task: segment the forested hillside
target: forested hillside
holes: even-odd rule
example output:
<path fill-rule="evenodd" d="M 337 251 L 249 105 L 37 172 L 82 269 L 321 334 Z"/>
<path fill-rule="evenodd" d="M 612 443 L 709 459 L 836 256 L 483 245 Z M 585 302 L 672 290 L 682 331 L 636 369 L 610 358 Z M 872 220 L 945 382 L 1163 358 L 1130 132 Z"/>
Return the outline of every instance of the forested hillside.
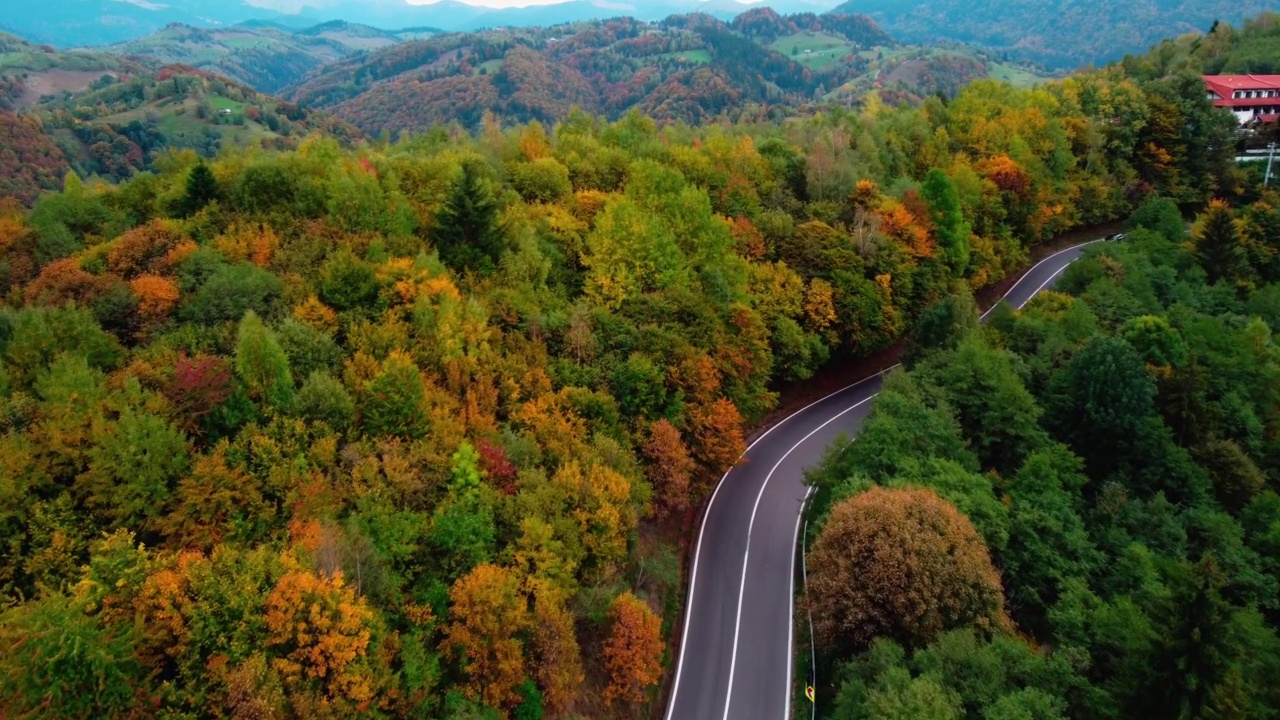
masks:
<path fill-rule="evenodd" d="M 950 52 L 968 63 L 939 62 L 932 52 L 909 58 L 888 35 L 864 16 L 803 14 L 782 16 L 764 7 L 741 14 L 731 25 L 704 14 L 672 16 L 655 25 L 624 17 L 609 21 L 449 35 L 407 43 L 325 66 L 285 92 L 285 96 L 308 107 L 325 107 L 370 134 L 416 131 L 455 120 L 474 129 L 487 111 L 509 122 L 562 121 L 574 105 L 614 120 L 634 108 L 660 121 L 704 122 L 722 115 L 759 114 L 771 109 L 781 118 L 787 109 L 828 101 L 851 102 L 883 89 L 891 101 L 916 101 L 939 92 L 953 94 L 964 81 L 1010 70 L 970 48 Z"/>
<path fill-rule="evenodd" d="M 225 76 L 250 86 L 263 93 L 272 94 L 295 82 L 308 72 L 346 56 L 399 43 L 398 36 L 371 28 L 339 22 L 334 22 L 295 32 L 265 24 L 246 25 L 212 30 L 201 29 L 185 25 L 170 25 L 157 33 L 106 48 L 110 52 L 162 65 L 181 64 Z"/>
<path fill-rule="evenodd" d="M 925 313 L 905 365 L 891 377 L 856 442 L 832 450 L 828 463 L 810 479 L 818 487 L 808 596 L 819 650 L 822 717 L 1038 718 L 1163 717 L 1280 717 L 1280 625 L 1280 346 L 1273 340 L 1280 322 L 1280 196 L 1269 193 L 1237 211 L 1220 202 L 1209 206 L 1188 236 L 1175 203 L 1151 199 L 1133 216 L 1125 244 L 1101 246 L 1068 269 L 1059 286 L 1016 314 L 1005 306 L 980 330 L 971 297 L 955 295 Z M 897 580 L 905 569 L 913 577 L 906 588 Z"/>
<path fill-rule="evenodd" d="M 0 647 L 0 714 L 9 717 L 343 717 L 509 718 L 654 716 L 681 594 L 682 540 L 713 485 L 743 451 L 743 429 L 778 407 L 780 385 L 884 349 L 911 330 L 937 326 L 936 304 L 959 290 L 989 287 L 1025 265 L 1032 247 L 1072 228 L 1125 217 L 1152 194 L 1195 205 L 1256 190 L 1231 162 L 1233 119 L 1210 108 L 1198 77 L 1178 71 L 1136 78 L 1117 67 L 1025 90 L 985 79 L 915 106 L 832 109 L 775 123 L 660 124 L 637 110 L 611 122 L 568 108 L 561 123 L 508 126 L 483 118 L 476 134 L 441 125 L 414 137 L 350 147 L 317 131 L 291 149 L 231 147 L 206 160 L 190 149 L 152 155 L 151 169 L 116 184 L 67 175 L 61 192 L 42 195 L 28 213 L 10 200 L 0 206 Z M 1222 634 L 1221 687 L 1267 676 L 1269 566 L 1253 565 L 1245 549 L 1271 541 L 1266 506 L 1253 507 L 1271 466 L 1270 342 L 1258 323 L 1233 317 L 1274 272 L 1266 242 L 1232 243 L 1230 210 L 1215 208 L 1193 252 L 1134 236 L 1165 269 L 1148 271 L 1131 255 L 1086 263 L 1067 280 L 1085 299 L 1045 302 L 1067 335 L 1031 315 L 996 320 L 991 342 L 1028 358 L 1003 360 L 1002 395 L 974 389 L 964 432 L 995 433 L 972 448 L 954 440 L 946 477 L 970 491 L 1046 455 L 1030 472 L 1079 472 L 1060 484 L 1102 498 L 1160 541 L 1108 565 L 1104 553 L 1133 544 L 1117 532 L 1088 531 L 1089 561 L 1116 585 L 1072 584 L 1076 606 L 1019 591 L 1003 604 L 1027 637 L 1072 639 L 1077 649 L 1130 637 L 1108 630 L 1184 596 L 1176 561 L 1212 544 L 1227 582 L 1205 600 Z M 219 98 L 257 108 L 221 79 L 176 70 L 138 86 L 115 80 L 52 115 L 75 129 L 150 107 L 177 109 Z M 964 539 L 963 556 L 984 632 L 1008 629 L 985 550 L 1012 547 L 1018 490 L 963 511 L 1011 527 L 1001 547 L 936 498 L 913 491 L 925 519 L 939 512 Z M 571 64 L 521 59 L 490 75 L 516 103 L 559 111 L 519 92 L 537 72 L 562 95 L 598 87 L 574 84 Z M 1186 355 L 1134 357 L 1110 332 L 1147 334 L 1147 313 L 1201 333 Z M 1132 417 L 1091 394 L 1105 425 L 1089 429 L 1064 410 L 1112 367 L 1131 386 Z M 1120 699 L 1147 655 L 1096 652 L 1100 665 L 1073 671 Z M 668 26 L 674 37 L 710 38 L 724 26 L 689 17 Z M 721 48 L 744 73 L 758 46 L 736 35 Z M 1077 570 L 1036 565 L 1006 582 L 1023 589 L 1044 572 L 1080 579 Z M 1183 425 L 1163 417 L 1151 384 L 1168 381 L 1184 399 L 1166 403 Z M 1272 227 L 1266 200 L 1239 232 Z M 1163 489 L 1166 503 L 1202 509 L 1192 524 L 1154 498 Z M 1244 508 L 1255 514 L 1243 539 L 1228 521 Z M 910 671 L 882 663 L 888 682 L 911 683 Z M 779 54 L 778 76 L 806 77 Z M 1047 399 L 1041 421 L 1025 383 Z M 955 352 L 995 353 L 971 338 Z M 597 28 L 633 41 L 625 23 Z M 1084 454 L 1076 466 L 1050 437 Z M 1142 352 L 1164 348 L 1159 326 Z M 903 639 L 928 643 L 935 624 Z"/>
<path fill-rule="evenodd" d="M 1141 51 L 1163 40 L 1190 33 L 1204 33 L 1219 21 L 1234 24 L 1278 7 L 1270 0 L 1246 0 L 1239 2 L 1192 0 L 1142 0 L 1120 3 L 1101 3 L 1084 0 L 1054 0 L 1050 2 L 1020 2 L 1005 0 L 976 4 L 962 0 L 851 0 L 836 8 L 836 12 L 869 14 L 895 37 L 905 42 L 925 44 L 946 40 L 974 43 L 1021 60 L 1039 62 L 1055 68 L 1073 68 L 1089 65 L 1101 65 Z"/>
<path fill-rule="evenodd" d="M 192 149 L 202 156 L 212 158 L 224 147 L 269 147 L 277 150 L 296 147 L 304 136 L 319 130 L 347 144 L 359 134 L 354 128 L 321 113 L 310 112 L 259 93 L 230 80 L 183 66 L 167 66 L 157 71 L 116 78 L 104 74 L 85 91 L 46 101 L 17 117 L 0 109 L 0 121 L 13 130 L 5 151 L 0 149 L 0 167 L 14 168 L 7 177 L 14 197 L 28 204 L 40 190 L 57 189 L 67 166 L 86 176 L 92 175 L 111 180 L 124 180 L 141 171 L 153 169 L 158 156 L 175 149 Z M 27 160 L 4 161 L 7 154 Z M 51 174 L 34 168 L 61 169 Z"/>

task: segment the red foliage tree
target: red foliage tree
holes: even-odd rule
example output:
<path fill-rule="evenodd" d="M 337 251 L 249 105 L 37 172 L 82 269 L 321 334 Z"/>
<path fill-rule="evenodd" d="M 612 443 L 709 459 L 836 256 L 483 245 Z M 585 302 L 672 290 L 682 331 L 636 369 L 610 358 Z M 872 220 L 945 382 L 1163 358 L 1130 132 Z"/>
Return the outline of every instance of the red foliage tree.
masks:
<path fill-rule="evenodd" d="M 193 434 L 199 433 L 203 419 L 223 404 L 232 393 L 232 379 L 228 363 L 221 358 L 203 355 L 192 358 L 184 357 L 178 360 L 175 366 L 173 378 L 162 391 L 174 407 L 176 418 L 183 429 Z"/>
<path fill-rule="evenodd" d="M 499 489 L 508 494 L 514 493 L 515 489 L 514 482 L 519 470 L 509 459 L 504 448 L 486 438 L 479 438 L 475 443 L 475 448 L 480 457 L 481 466 L 492 484 Z"/>

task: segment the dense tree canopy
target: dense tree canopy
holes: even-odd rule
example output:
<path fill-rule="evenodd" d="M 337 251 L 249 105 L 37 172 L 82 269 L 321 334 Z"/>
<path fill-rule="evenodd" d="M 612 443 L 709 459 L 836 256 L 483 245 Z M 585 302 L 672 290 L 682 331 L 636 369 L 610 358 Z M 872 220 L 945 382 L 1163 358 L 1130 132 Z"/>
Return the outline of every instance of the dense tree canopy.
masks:
<path fill-rule="evenodd" d="M 911 372 L 890 378 L 860 441 L 817 477 L 833 572 L 878 577 L 838 557 L 865 542 L 937 580 L 919 588 L 875 586 L 875 623 L 832 612 L 833 668 L 890 635 L 913 655 L 875 669 L 853 711 L 1042 714 L 1064 707 L 1081 718 L 1154 701 L 1151 688 L 1171 689 L 1159 707 L 1276 707 L 1265 690 L 1277 601 L 1275 482 L 1280 395 L 1275 346 L 1278 201 L 1220 157 L 1210 106 L 1175 75 L 1136 79 L 1113 67 L 1026 91 L 989 81 L 914 107 L 838 108 L 774 124 L 665 125 L 634 112 L 611 123 L 566 108 L 563 123 L 506 127 L 490 116 L 473 136 L 454 127 L 353 148 L 315 134 L 288 151 L 159 152 L 149 172 L 116 186 L 70 173 L 27 212 L 0 203 L 0 614 L 0 714 L 85 716 L 602 717 L 644 712 L 672 655 L 665 643 L 679 617 L 681 537 L 722 475 L 742 459 L 746 431 L 779 407 L 786 384 L 884 349 L 912 331 Z M 1130 243 L 1090 255 L 1062 277 L 1062 290 L 978 329 L 970 295 L 1019 271 L 1036 244 L 1072 227 L 1121 218 L 1154 192 L 1191 205 L 1240 188 L 1260 200 L 1198 223 L 1193 242 L 1174 229 L 1166 202 L 1138 215 Z M 979 629 L 973 641 L 1011 654 L 1004 613 L 1050 653 L 1092 658 L 1064 680 L 982 702 L 916 661 L 955 630 Z M 1216 633 L 1209 687 L 1176 674 L 1203 660 L 1186 640 L 1204 627 Z M 517 73 L 548 72 L 526 57 L 492 80 L 519 88 Z M 1210 557 L 1222 582 L 1184 583 Z M 897 532 L 890 544 L 874 538 L 874 520 Z M 729 32 L 726 52 L 753 53 Z M 1172 126 L 1160 122 L 1171 103 L 1183 114 Z M 845 514 L 870 503 L 871 520 Z"/>
<path fill-rule="evenodd" d="M 995 312 L 986 328 L 952 319 L 962 299 L 925 314 L 911 370 L 890 378 L 857 440 L 831 452 L 825 465 L 813 473 L 817 541 L 810 544 L 808 602 L 813 610 L 819 679 L 831 689 L 818 707 L 823 717 L 912 716 L 988 718 L 1205 717 L 1277 717 L 1280 699 L 1269 679 L 1278 669 L 1280 586 L 1274 542 L 1280 481 L 1276 441 L 1280 350 L 1273 339 L 1275 285 L 1264 279 L 1278 236 L 1263 229 L 1275 196 L 1270 193 L 1239 209 L 1210 203 L 1189 236 L 1173 204 L 1156 198 L 1135 212 L 1128 241 L 1095 248 L 1066 272 L 1060 285 L 1019 312 Z M 850 642 L 831 632 L 831 618 L 870 612 L 877 602 L 864 596 L 884 570 L 859 566 L 872 556 L 859 545 L 832 555 L 837 538 L 848 537 L 850 508 L 883 502 L 887 488 L 929 488 L 969 516 L 990 550 L 1014 628 L 995 628 L 985 618 L 920 639 L 886 623 Z M 902 553 L 924 534 L 900 538 L 886 533 L 866 536 Z M 922 593 L 947 574 L 931 573 L 897 591 Z M 831 581 L 829 567 L 843 568 L 858 581 Z M 886 567 L 914 567 L 902 559 Z"/>

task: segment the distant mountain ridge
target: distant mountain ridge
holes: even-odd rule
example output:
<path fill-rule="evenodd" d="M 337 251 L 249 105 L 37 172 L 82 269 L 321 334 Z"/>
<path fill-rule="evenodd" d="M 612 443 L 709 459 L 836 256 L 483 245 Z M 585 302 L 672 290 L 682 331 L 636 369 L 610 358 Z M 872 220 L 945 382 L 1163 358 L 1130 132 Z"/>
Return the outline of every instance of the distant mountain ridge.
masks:
<path fill-rule="evenodd" d="M 246 0 L 167 0 L 164 4 L 123 0 L 44 0 L 38 3 L 15 2 L 4 12 L 0 27 L 33 40 L 62 48 L 113 44 L 138 39 L 175 22 L 201 28 L 223 28 L 247 21 L 272 21 L 286 27 L 300 28 L 338 19 L 391 31 L 413 27 L 430 27 L 450 31 L 470 31 L 491 27 L 528 27 L 628 16 L 652 22 L 673 15 L 702 11 L 724 20 L 761 5 L 725 0 L 569 0 L 555 4 L 503 9 L 489 8 L 448 0 L 428 5 L 411 5 L 403 0 L 328 0 L 304 5 L 294 13 L 249 4 Z M 766 0 L 762 3 L 782 12 L 822 12 L 832 9 L 840 0 Z"/>
<path fill-rule="evenodd" d="M 930 43 L 946 40 L 977 44 L 1022 60 L 1038 62 L 1054 68 L 1071 68 L 1089 64 L 1102 65 L 1130 54 L 1139 54 L 1164 39 L 1195 32 L 1207 32 L 1216 20 L 1238 25 L 1242 20 L 1268 10 L 1280 10 L 1280 0 L 1132 0 L 1128 2 L 1099 2 L 1092 0 L 906 0 L 849 0 L 837 8 L 838 12 L 868 14 L 898 39 L 911 43 Z"/>
<path fill-rule="evenodd" d="M 215 29 L 204 29 L 176 23 L 146 37 L 108 47 L 104 50 L 138 60 L 164 64 L 178 63 L 221 74 L 249 85 L 262 92 L 273 94 L 314 69 L 352 54 L 386 47 L 401 42 L 400 37 L 371 27 L 335 21 L 295 31 L 277 23 L 263 21 Z"/>

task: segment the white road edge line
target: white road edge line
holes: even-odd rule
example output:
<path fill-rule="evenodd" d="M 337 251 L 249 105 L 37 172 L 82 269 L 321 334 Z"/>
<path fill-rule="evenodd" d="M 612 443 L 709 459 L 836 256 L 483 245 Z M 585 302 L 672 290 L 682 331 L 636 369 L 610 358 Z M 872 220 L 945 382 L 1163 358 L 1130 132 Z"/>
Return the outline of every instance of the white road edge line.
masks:
<path fill-rule="evenodd" d="M 676 673 L 665 719 L 672 720 L 680 685 L 689 629 L 691 622 L 691 613 L 696 585 L 697 572 L 706 525 L 716 498 L 725 481 L 735 468 L 730 468 L 719 481 L 708 503 L 699 532 L 698 540 L 695 547 L 694 562 L 690 574 L 690 586 L 685 605 L 685 618 L 677 664 Z M 799 415 L 829 399 L 900 367 L 900 363 L 892 366 L 833 392 L 792 413 L 769 428 L 759 437 L 751 443 L 739 458 L 739 462 L 748 455 L 754 447 L 776 429 Z M 736 652 L 740 623 L 741 604 L 750 543 L 750 529 L 753 525 L 756 513 L 754 508 L 749 526 L 747 547 L 744 551 L 744 564 L 743 579 L 740 583 L 740 593 L 738 607 L 738 615 L 735 625 L 735 634 L 731 664 L 729 690 L 731 695 L 733 668 L 736 663 Z M 1028 269 L 1001 299 L 1002 302 L 1038 267 L 1062 254 L 1102 241 L 1098 239 L 1061 250 L 1047 257 Z M 820 429 L 854 408 L 848 408 L 822 425 Z M 730 698 L 727 693 L 725 700 L 725 717 L 727 718 Z M 999 302 L 980 316 L 980 320 L 985 318 L 999 303 Z M 768 476 L 757 498 L 756 507 L 768 481 Z M 794 597 L 794 582 L 792 577 L 791 590 Z M 790 689 L 790 679 L 788 678 L 788 689 Z M 788 708 L 790 696 L 788 693 Z"/>
<path fill-rule="evenodd" d="M 810 486 L 801 502 L 801 511 L 797 520 L 796 533 L 793 537 L 793 552 L 791 566 L 791 576 L 794 580 L 794 548 L 797 538 L 803 540 L 803 536 L 799 536 L 801 520 L 804 524 L 804 532 L 807 537 L 807 520 L 805 516 L 808 502 L 816 490 L 814 486 Z M 791 719 L 791 697 L 793 693 L 794 673 L 793 665 L 794 661 L 794 652 L 788 652 L 788 678 L 785 711 L 784 717 Z M 790 608 L 790 619 L 788 633 L 788 648 L 794 647 L 794 605 L 795 595 L 793 587 L 789 600 Z M 816 665 L 816 652 L 813 642 L 813 634 L 811 613 L 808 613 L 809 619 L 809 639 L 811 650 L 811 673 Z M 802 546 L 801 553 L 802 575 L 802 587 L 807 591 L 807 550 Z M 816 702 L 812 713 L 816 716 Z M 876 397 L 878 393 L 870 397 Z"/>
<path fill-rule="evenodd" d="M 793 684 L 794 672 L 793 668 L 794 658 L 794 653 L 788 652 L 788 670 L 787 675 L 788 679 L 785 706 L 785 717 L 791 718 L 790 705 L 791 697 L 794 690 Z M 795 539 L 797 539 L 804 516 L 804 505 L 810 494 L 806 492 L 805 498 L 801 500 L 801 510 L 797 517 L 793 538 L 790 568 L 790 575 L 794 578 L 795 562 Z M 794 647 L 794 591 L 789 598 L 788 647 Z"/>
<path fill-rule="evenodd" d="M 751 537 L 760 502 L 775 472 L 794 450 L 804 444 L 813 436 L 841 417 L 874 399 L 880 393 L 876 393 L 855 403 L 830 418 L 812 430 L 797 442 L 774 464 L 761 486 L 754 504 L 748 529 L 747 550 L 744 554 L 743 569 L 739 591 L 734 637 L 724 715 L 724 720 L 728 720 L 731 703 L 734 676 L 736 665 L 736 654 L 740 632 L 741 613 L 744 599 Z M 789 709 L 790 699 L 790 679 L 788 676 L 786 702 Z M 794 576 L 789 579 L 790 596 L 794 597 Z M 788 666 L 792 653 L 788 652 Z M 792 558 L 794 563 L 794 542 Z"/>

